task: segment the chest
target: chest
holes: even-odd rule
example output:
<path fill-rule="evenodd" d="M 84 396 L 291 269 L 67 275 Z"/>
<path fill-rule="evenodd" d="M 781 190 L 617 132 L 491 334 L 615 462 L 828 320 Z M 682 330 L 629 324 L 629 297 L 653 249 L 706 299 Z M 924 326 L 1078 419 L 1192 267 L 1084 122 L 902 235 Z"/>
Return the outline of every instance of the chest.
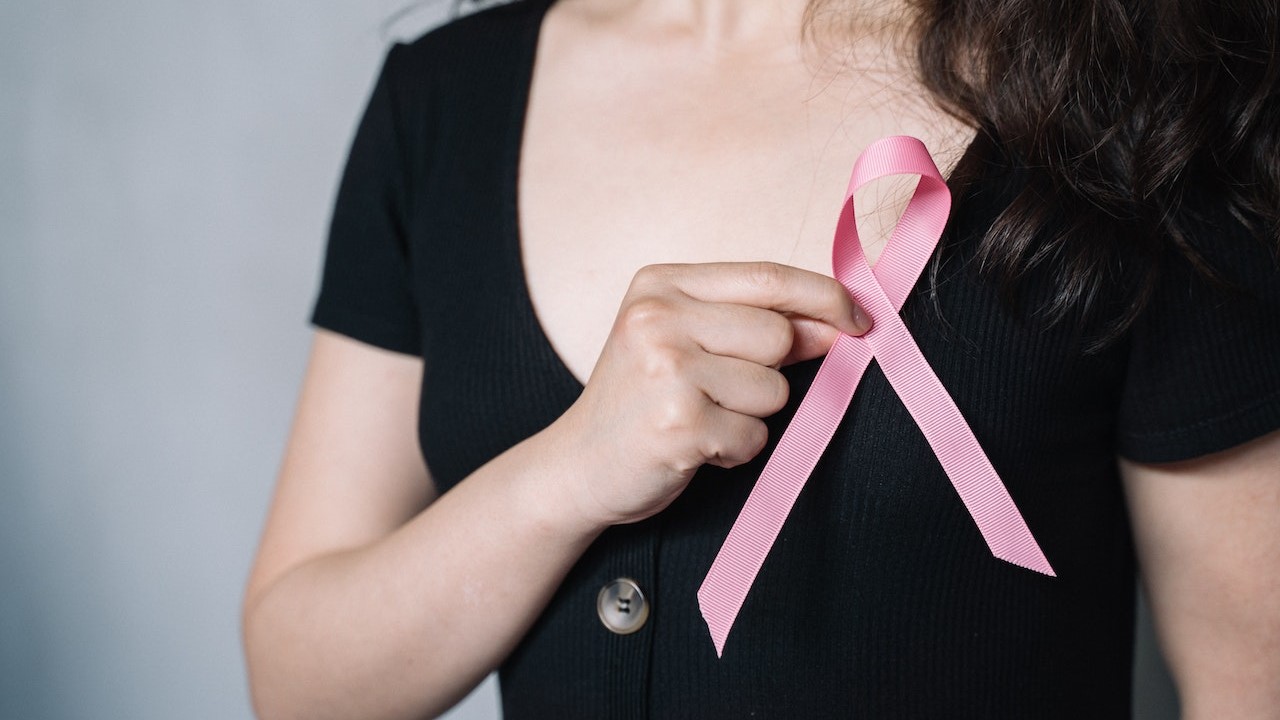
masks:
<path fill-rule="evenodd" d="M 935 281 L 919 281 L 901 312 L 923 353 L 988 451 L 1020 458 L 1058 458 L 1064 448 L 1096 447 L 1101 453 L 1078 452 L 1083 462 L 1111 463 L 1109 426 L 1123 357 L 1083 358 L 1077 333 L 1064 325 L 1050 328 L 1001 304 L 999 289 L 978 274 L 978 242 L 1023 182 L 1021 172 L 988 143 L 966 145 L 965 133 L 907 100 L 891 103 L 856 83 L 806 104 L 813 91 L 803 77 L 752 71 L 750 83 L 674 72 L 661 84 L 654 68 L 632 73 L 591 58 L 559 58 L 554 31 L 539 44 L 539 62 L 527 64 L 535 34 L 523 38 L 501 70 L 481 79 L 448 73 L 430 78 L 431 100 L 404 123 L 421 131 L 410 136 L 413 212 L 406 236 L 426 364 L 419 426 L 423 452 L 442 491 L 499 453 L 554 421 L 581 394 L 635 270 L 648 263 L 771 260 L 830 274 L 830 243 L 852 163 L 865 145 L 886 134 L 905 133 L 922 138 L 946 176 L 965 149 L 984 171 L 956 200 Z M 851 458 L 865 451 L 929 465 L 931 454 L 895 445 L 912 424 L 892 390 L 861 393 L 850 410 L 866 423 L 848 436 L 888 444 L 872 448 L 844 442 Z M 909 176 L 904 183 L 878 182 L 857 196 L 862 241 L 873 262 L 915 182 Z M 1053 288 L 1052 269 L 1045 265 L 1026 279 L 1022 308 L 1035 308 Z M 785 369 L 797 399 L 807 387 L 798 371 Z M 832 487 L 867 487 L 852 475 Z"/>
<path fill-rule="evenodd" d="M 832 237 L 852 164 L 865 145 L 887 134 L 913 134 L 933 150 L 942 173 L 947 174 L 967 144 L 970 130 L 922 102 L 915 88 L 894 89 L 883 73 L 819 78 L 803 63 L 697 71 L 669 57 L 638 52 L 603 58 L 590 42 L 567 36 L 551 15 L 546 21 L 520 136 L 517 213 L 520 256 L 528 292 L 543 331 L 568 369 L 583 383 L 589 376 L 633 275 L 646 264 L 770 260 L 830 275 Z M 865 252 L 873 263 L 914 187 L 914 178 L 895 178 L 874 185 L 857 196 Z"/>

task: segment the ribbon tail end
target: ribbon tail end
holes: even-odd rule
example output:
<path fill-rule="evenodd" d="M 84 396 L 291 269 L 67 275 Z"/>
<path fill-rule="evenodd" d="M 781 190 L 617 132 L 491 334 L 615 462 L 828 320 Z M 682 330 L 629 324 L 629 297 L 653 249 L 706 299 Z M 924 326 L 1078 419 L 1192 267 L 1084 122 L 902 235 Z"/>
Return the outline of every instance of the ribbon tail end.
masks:
<path fill-rule="evenodd" d="M 1008 553 L 993 553 L 997 558 L 1026 569 L 1051 577 L 1057 577 L 1056 573 L 1038 546 L 1034 545 L 1029 548 L 1024 548 Z"/>
<path fill-rule="evenodd" d="M 708 607 L 700 591 L 698 598 L 701 614 L 708 628 L 718 659 L 723 657 L 723 649 L 734 620 L 734 615 L 726 618 L 713 607 Z"/>
<path fill-rule="evenodd" d="M 703 617 L 707 624 L 717 657 L 722 659 L 723 653 L 723 649 L 727 638 L 729 627 L 709 618 L 704 613 Z"/>

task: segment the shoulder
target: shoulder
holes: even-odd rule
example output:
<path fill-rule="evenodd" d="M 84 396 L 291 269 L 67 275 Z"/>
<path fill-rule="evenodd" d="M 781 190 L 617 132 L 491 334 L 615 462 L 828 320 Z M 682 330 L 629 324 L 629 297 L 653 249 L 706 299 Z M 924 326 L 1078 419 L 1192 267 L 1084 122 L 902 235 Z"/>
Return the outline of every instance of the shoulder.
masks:
<path fill-rule="evenodd" d="M 1254 305 L 1280 320 L 1280 240 L 1268 230 L 1266 219 L 1235 204 L 1226 189 L 1206 182 L 1188 191 L 1181 202 L 1181 221 L 1179 230 L 1166 249 L 1166 271 L 1162 280 L 1188 292 L 1189 297 L 1199 293 L 1199 300 L 1222 304 Z"/>
<path fill-rule="evenodd" d="M 1260 226 L 1261 221 L 1232 211 L 1213 187 L 1206 187 L 1184 201 L 1182 230 L 1162 255 L 1162 267 L 1149 301 L 1129 332 L 1129 368 L 1119 412 L 1119 451 L 1130 460 L 1149 463 L 1186 460 L 1232 447 L 1280 428 L 1280 365 L 1274 361 L 1280 353 L 1280 266 L 1273 238 Z"/>
<path fill-rule="evenodd" d="M 459 123 L 464 125 L 491 114 L 506 115 L 510 100 L 529 80 L 541 20 L 552 0 L 516 0 L 457 18 L 407 41 L 397 41 L 387 50 L 380 78 L 407 145 L 406 151 L 426 152 L 445 127 Z"/>
<path fill-rule="evenodd" d="M 389 113 L 394 119 L 401 155 L 408 159 L 410 178 L 426 176 L 426 162 L 454 149 L 459 139 L 492 138 L 510 131 L 518 100 L 528 84 L 541 20 L 552 0 L 516 0 L 459 17 L 410 40 L 395 42 L 387 51 L 379 80 Z"/>
<path fill-rule="evenodd" d="M 506 69 L 518 63 L 520 47 L 537 32 L 541 18 L 551 0 L 515 0 L 493 6 L 453 19 L 410 40 L 397 42 L 389 52 L 402 75 L 417 77 L 427 74 L 470 80 L 481 79 L 485 74 Z"/>

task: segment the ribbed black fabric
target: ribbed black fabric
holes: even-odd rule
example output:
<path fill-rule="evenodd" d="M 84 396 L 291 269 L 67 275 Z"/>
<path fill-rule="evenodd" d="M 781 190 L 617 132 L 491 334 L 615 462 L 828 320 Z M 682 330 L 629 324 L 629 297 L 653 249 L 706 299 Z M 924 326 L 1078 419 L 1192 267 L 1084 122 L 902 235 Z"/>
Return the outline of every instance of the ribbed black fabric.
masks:
<path fill-rule="evenodd" d="M 959 196 L 949 227 L 939 291 L 945 323 L 933 314 L 922 283 L 902 308 L 905 321 L 980 440 L 1060 576 L 1046 578 L 993 559 L 915 425 L 874 363 L 749 595 L 721 659 L 716 659 L 694 593 L 820 360 L 789 366 L 792 404 L 768 420 L 773 441 L 753 462 L 730 471 L 705 466 L 670 508 L 641 524 L 611 528 L 587 551 L 499 675 L 507 718 L 1108 718 L 1129 716 L 1134 559 L 1115 463 L 1117 452 L 1139 460 L 1173 460 L 1221 450 L 1280 426 L 1280 281 L 1265 249 L 1224 218 L 1196 239 L 1212 262 L 1248 292 L 1237 296 L 1216 291 L 1175 261 L 1157 299 L 1129 338 L 1098 356 L 1083 355 L 1079 333 L 1065 326 L 1049 329 L 1000 304 L 995 288 L 977 277 L 970 262 L 978 239 L 1021 181 L 1019 168 L 990 146 L 969 150 L 986 171 Z M 516 171 L 532 61 L 547 0 L 529 0 L 469 16 L 390 50 L 358 131 L 336 202 L 323 278 L 311 322 L 378 346 L 425 357 L 419 438 L 439 489 L 446 492 L 485 462 L 553 422 L 582 390 L 555 353 L 536 320 L 524 282 L 516 220 Z M 636 634 L 618 637 L 601 626 L 594 609 L 597 590 L 620 575 L 635 578 L 654 604 L 649 622 Z M 1049 269 L 1031 277 L 1025 308 L 1049 291 Z"/>

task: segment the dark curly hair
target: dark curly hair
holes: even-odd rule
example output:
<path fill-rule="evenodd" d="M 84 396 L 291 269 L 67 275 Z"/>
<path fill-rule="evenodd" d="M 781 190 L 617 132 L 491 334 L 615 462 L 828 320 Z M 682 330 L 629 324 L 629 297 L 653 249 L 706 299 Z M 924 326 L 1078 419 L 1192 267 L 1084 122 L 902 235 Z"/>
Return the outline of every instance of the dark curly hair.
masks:
<path fill-rule="evenodd" d="M 1213 281 L 1228 286 L 1195 247 L 1191 228 L 1204 221 L 1206 205 L 1224 211 L 1213 216 L 1239 222 L 1280 257 L 1280 2 L 1267 0 L 912 0 L 916 57 L 921 80 L 942 107 L 1012 152 L 1030 172 L 1030 180 L 987 232 L 979 247 L 979 267 L 999 278 L 1007 299 L 1015 296 L 1019 278 L 1035 267 L 1051 262 L 1058 284 L 1039 312 L 1052 324 L 1072 316 L 1100 321 L 1086 349 L 1096 352 L 1121 336 L 1148 303 L 1167 253 L 1178 252 Z M 806 12 L 811 19 L 818 7 L 837 0 L 811 0 Z M 960 182 L 976 168 L 961 168 L 952 177 Z M 1101 299 L 1120 288 L 1119 301 Z"/>

